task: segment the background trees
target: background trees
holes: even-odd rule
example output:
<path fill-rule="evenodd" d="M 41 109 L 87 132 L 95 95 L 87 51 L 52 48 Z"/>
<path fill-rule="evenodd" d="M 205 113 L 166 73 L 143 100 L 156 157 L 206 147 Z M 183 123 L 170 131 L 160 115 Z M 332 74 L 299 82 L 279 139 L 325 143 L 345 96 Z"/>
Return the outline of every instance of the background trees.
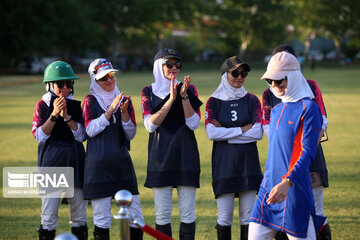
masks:
<path fill-rule="evenodd" d="M 184 52 L 188 60 L 193 60 L 195 55 L 202 56 L 203 51 L 209 49 L 217 50 L 225 55 L 236 52 L 243 57 L 247 57 L 247 52 L 264 53 L 277 44 L 299 39 L 308 44 L 314 36 L 323 36 L 334 40 L 338 57 L 341 49 L 348 57 L 354 57 L 360 48 L 360 2 L 355 0 L 297 0 L 293 1 L 277 0 L 266 1 L 256 0 L 193 0 L 172 1 L 150 0 L 110 0 L 106 1 L 84 0 L 54 0 L 50 1 L 34 0 L 30 1 L 22 0 L 1 1 L 2 17 L 0 41 L 1 66 L 16 66 L 21 59 L 25 56 L 53 54 L 66 60 L 72 55 L 84 55 L 87 49 L 95 49 L 108 56 L 114 56 L 126 50 L 127 54 L 142 55 L 152 55 L 158 48 L 171 45 Z M 179 37 L 174 32 L 178 32 Z"/>

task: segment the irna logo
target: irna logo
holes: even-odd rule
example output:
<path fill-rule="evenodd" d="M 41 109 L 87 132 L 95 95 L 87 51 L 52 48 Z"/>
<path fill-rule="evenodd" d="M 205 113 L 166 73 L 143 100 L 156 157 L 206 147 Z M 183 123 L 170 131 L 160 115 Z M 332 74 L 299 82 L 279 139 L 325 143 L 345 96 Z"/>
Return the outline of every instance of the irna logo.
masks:
<path fill-rule="evenodd" d="M 6 167 L 3 170 L 3 196 L 7 198 L 37 198 L 41 197 L 48 198 L 52 198 L 65 197 L 69 198 L 73 197 L 74 191 L 74 169 L 70 167 Z"/>

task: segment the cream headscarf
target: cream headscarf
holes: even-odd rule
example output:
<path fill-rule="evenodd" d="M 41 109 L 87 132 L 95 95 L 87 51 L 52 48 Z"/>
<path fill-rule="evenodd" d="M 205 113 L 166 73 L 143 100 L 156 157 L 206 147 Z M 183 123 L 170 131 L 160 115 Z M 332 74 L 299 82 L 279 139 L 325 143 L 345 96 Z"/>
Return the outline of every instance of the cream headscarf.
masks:
<path fill-rule="evenodd" d="M 274 90 L 275 89 L 270 88 L 277 98 L 279 98 L 284 102 L 296 102 L 301 99 L 308 97 L 312 99 L 314 96 L 309 85 L 301 72 L 300 64 L 293 54 L 283 51 L 279 52 L 272 56 L 267 66 L 267 70 L 260 79 L 267 79 L 278 80 L 283 79 L 287 76 L 287 87 L 283 96 L 278 96 Z"/>
<path fill-rule="evenodd" d="M 166 60 L 167 59 L 160 58 L 154 62 L 153 71 L 155 82 L 151 84 L 152 88 L 152 92 L 158 97 L 162 99 L 164 99 L 170 92 L 171 81 L 164 76 L 163 69 L 163 64 L 165 64 Z M 177 84 L 181 83 L 176 79 L 175 78 L 174 84 L 179 83 Z"/>
<path fill-rule="evenodd" d="M 239 88 L 235 88 L 233 87 L 228 83 L 227 72 L 224 72 L 222 76 L 220 85 L 218 87 L 211 96 L 212 97 L 225 101 L 227 101 L 239 99 L 243 97 L 247 94 L 247 92 L 243 86 Z"/>
<path fill-rule="evenodd" d="M 50 106 L 50 103 L 52 96 L 58 96 L 55 93 L 54 89 L 53 88 L 53 84 L 51 83 L 47 83 L 46 85 L 46 89 L 48 92 L 42 96 L 42 100 L 48 105 L 46 106 Z M 74 95 L 70 92 L 68 96 L 64 97 L 67 99 L 74 99 L 73 96 Z"/>
<path fill-rule="evenodd" d="M 315 97 L 309 85 L 301 72 L 302 71 L 289 71 L 287 75 L 287 87 L 284 95 L 282 96 L 278 96 L 271 86 L 270 90 L 274 93 L 274 95 L 278 98 L 279 98 L 284 102 L 296 102 L 301 99 L 303 98 L 310 97 L 308 98 L 312 99 Z"/>

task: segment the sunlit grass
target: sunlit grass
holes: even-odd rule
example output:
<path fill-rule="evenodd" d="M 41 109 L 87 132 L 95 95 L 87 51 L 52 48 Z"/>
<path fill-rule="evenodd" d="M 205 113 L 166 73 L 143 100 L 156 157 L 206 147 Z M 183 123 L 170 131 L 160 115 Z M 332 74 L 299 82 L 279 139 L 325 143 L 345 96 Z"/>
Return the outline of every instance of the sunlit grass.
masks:
<path fill-rule="evenodd" d="M 315 72 L 305 69 L 304 74 L 306 78 L 313 79 L 317 81 L 322 91 L 328 115 L 329 125 L 328 134 L 330 139 L 322 145 L 328 165 L 330 187 L 326 189 L 324 194 L 325 204 L 325 212 L 332 229 L 333 239 L 360 239 L 360 192 L 359 188 L 360 176 L 360 146 L 359 142 L 360 128 L 358 121 L 360 117 L 360 69 L 352 68 L 319 68 Z M 34 106 L 41 98 L 45 91 L 41 76 L 0 76 L 0 167 L 19 166 L 36 166 L 37 160 L 37 144 L 31 133 L 31 126 Z M 205 104 L 209 96 L 216 88 L 220 80 L 219 66 L 215 68 L 196 70 L 196 65 L 183 69 L 179 79 L 186 74 L 190 75 L 193 83 L 197 86 L 200 98 L 204 104 L 201 108 L 202 119 L 199 128 L 195 132 L 199 148 L 201 161 L 201 169 L 200 188 L 197 192 L 197 228 L 196 239 L 216 239 L 216 232 L 214 228 L 216 221 L 217 209 L 211 185 L 211 158 L 212 142 L 207 138 L 204 126 Z M 140 93 L 143 87 L 152 83 L 153 79 L 151 72 L 134 73 L 134 72 L 118 74 L 118 87 L 127 95 L 131 95 L 135 110 L 138 127 L 136 137 L 131 143 L 131 154 L 137 174 L 141 201 L 146 223 L 155 226 L 152 190 L 143 186 L 146 176 L 148 134 L 143 127 L 141 114 Z M 0 201 L 0 239 L 37 239 L 36 229 L 40 222 L 40 199 L 6 199 L 1 196 Z M 252 70 L 245 84 L 247 91 L 255 94 L 261 99 L 262 92 L 266 87 L 265 83 L 259 79 L 266 68 Z M 82 101 L 88 92 L 90 81 L 88 74 L 79 73 L 81 79 L 76 82 L 75 89 L 75 98 Z M 59 212 L 59 225 L 57 229 L 57 233 L 70 231 L 68 223 L 68 209 L 66 205 L 61 205 Z M 177 206 L 177 194 L 174 190 L 173 213 L 173 236 L 178 238 L 179 218 Z M 263 140 L 258 142 L 261 165 L 264 170 L 268 142 L 265 136 Z M 232 239 L 238 239 L 240 231 L 238 216 L 238 208 L 235 203 L 234 220 L 232 231 Z M 92 239 L 92 209 L 89 204 L 88 213 L 89 239 Z M 112 239 L 118 239 L 119 228 L 117 222 L 113 221 L 111 232 Z M 118 209 L 113 202 L 112 214 L 116 213 Z M 3 83 L 16 82 L 11 86 Z M 145 239 L 152 239 L 146 235 Z"/>

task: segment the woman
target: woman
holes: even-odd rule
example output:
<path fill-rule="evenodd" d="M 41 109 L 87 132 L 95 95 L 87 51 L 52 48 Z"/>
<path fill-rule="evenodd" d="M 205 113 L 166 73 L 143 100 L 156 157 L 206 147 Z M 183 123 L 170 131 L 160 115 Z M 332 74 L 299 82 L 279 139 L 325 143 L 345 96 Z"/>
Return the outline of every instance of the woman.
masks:
<path fill-rule="evenodd" d="M 323 198 L 324 188 L 329 187 L 328 180 L 328 173 L 325 158 L 322 147 L 319 141 L 315 158 L 310 167 L 310 173 L 313 193 L 314 197 L 315 205 L 315 211 L 317 215 L 325 216 L 324 211 L 324 205 Z M 281 99 L 276 97 L 273 93 L 274 90 L 271 87 L 266 89 L 263 93 L 263 100 L 262 98 L 263 106 L 263 127 L 264 131 L 267 136 L 269 135 L 269 129 L 270 115 L 272 108 L 281 102 Z M 309 85 L 314 96 L 313 101 L 319 106 L 322 116 L 323 121 L 322 130 L 319 137 L 322 137 L 328 126 L 326 111 L 323 100 L 321 92 L 316 81 L 312 80 L 306 80 Z M 319 233 L 317 233 L 317 239 L 331 239 L 331 233 L 329 225 L 326 220 L 321 228 Z M 279 52 L 286 51 L 290 53 L 296 57 L 294 50 L 291 46 L 282 44 L 274 48 L 272 55 L 274 55 Z M 284 240 L 288 238 L 285 233 L 280 232 L 276 234 L 275 239 L 280 240 Z"/>
<path fill-rule="evenodd" d="M 278 231 L 285 232 L 289 239 L 316 239 L 315 229 L 319 229 L 326 218 L 315 215 L 314 200 L 311 185 L 309 167 L 315 156 L 322 123 L 321 113 L 318 106 L 311 100 L 314 96 L 308 84 L 302 74 L 299 63 L 293 55 L 284 51 L 276 54 L 269 61 L 267 70 L 261 79 L 265 79 L 273 89 L 275 96 L 283 101 L 272 109 L 269 127 L 269 146 L 264 178 L 261 184 L 256 202 L 251 215 L 249 231 L 249 239 L 272 239 Z"/>
<path fill-rule="evenodd" d="M 47 66 L 44 73 L 44 82 L 46 86 L 47 93 L 43 95 L 42 99 L 36 104 L 33 117 L 32 132 L 36 140 L 39 144 L 38 149 L 38 167 L 74 167 L 74 197 L 68 199 L 70 210 L 70 224 L 72 233 L 79 239 L 87 239 L 87 201 L 83 200 L 83 194 L 84 160 L 85 152 L 82 143 L 85 139 L 85 134 L 82 115 L 81 102 L 74 100 L 73 95 L 74 80 L 79 78 L 74 73 L 70 65 L 65 62 L 59 61 L 55 61 Z M 52 198 L 42 197 L 41 222 L 39 233 L 39 239 L 54 239 L 56 228 L 58 224 L 58 211 L 61 195 L 61 191 L 58 198 Z"/>
<path fill-rule="evenodd" d="M 110 61 L 100 58 L 93 61 L 90 65 L 88 71 L 91 78 L 90 95 L 86 96 L 83 108 L 86 132 L 88 136 L 87 141 L 87 149 L 85 159 L 85 170 L 84 193 L 85 199 L 91 199 L 93 210 L 94 222 L 95 228 L 93 234 L 95 239 L 109 239 L 109 229 L 111 226 L 111 202 L 112 198 L 118 190 L 125 189 L 129 191 L 133 194 L 133 201 L 130 207 L 132 213 L 135 219 L 143 220 L 136 177 L 131 157 L 129 153 L 130 147 L 130 140 L 133 139 L 136 133 L 136 124 L 134 111 L 130 97 L 124 97 L 117 87 L 115 74 L 118 70 L 114 69 Z M 136 225 L 130 224 L 130 239 L 142 239 L 143 232 Z"/>
<path fill-rule="evenodd" d="M 182 64 L 180 54 L 175 50 L 166 48 L 159 51 L 155 56 L 153 70 L 155 81 L 152 85 L 145 87 L 142 91 L 142 97 L 143 119 L 146 130 L 149 132 L 148 157 L 147 175 L 145 186 L 153 189 L 156 219 L 156 229 L 172 237 L 171 224 L 172 200 L 172 189 L 177 187 L 178 195 L 178 203 L 180 215 L 180 239 L 194 239 L 195 235 L 195 208 L 196 188 L 199 188 L 200 163 L 196 139 L 193 131 L 198 127 L 200 119 L 200 112 L 199 108 L 202 104 L 198 97 L 197 91 L 194 85 L 190 84 L 191 80 L 189 76 L 184 76 L 184 84 L 176 80 Z"/>
<path fill-rule="evenodd" d="M 225 60 L 221 68 L 221 82 L 219 86 L 209 99 L 206 106 L 206 131 L 209 139 L 214 141 L 213 145 L 212 160 L 212 170 L 213 190 L 217 201 L 218 211 L 217 225 L 216 226 L 218 239 L 231 239 L 231 227 L 233 218 L 234 202 L 234 198 L 239 197 L 239 216 L 241 227 L 241 240 L 247 239 L 248 235 L 248 227 L 250 215 L 262 177 L 256 141 L 262 140 L 261 114 L 261 107 L 259 99 L 254 95 L 247 92 L 243 85 L 250 69 L 249 65 L 242 62 L 238 57 L 234 56 Z"/>

